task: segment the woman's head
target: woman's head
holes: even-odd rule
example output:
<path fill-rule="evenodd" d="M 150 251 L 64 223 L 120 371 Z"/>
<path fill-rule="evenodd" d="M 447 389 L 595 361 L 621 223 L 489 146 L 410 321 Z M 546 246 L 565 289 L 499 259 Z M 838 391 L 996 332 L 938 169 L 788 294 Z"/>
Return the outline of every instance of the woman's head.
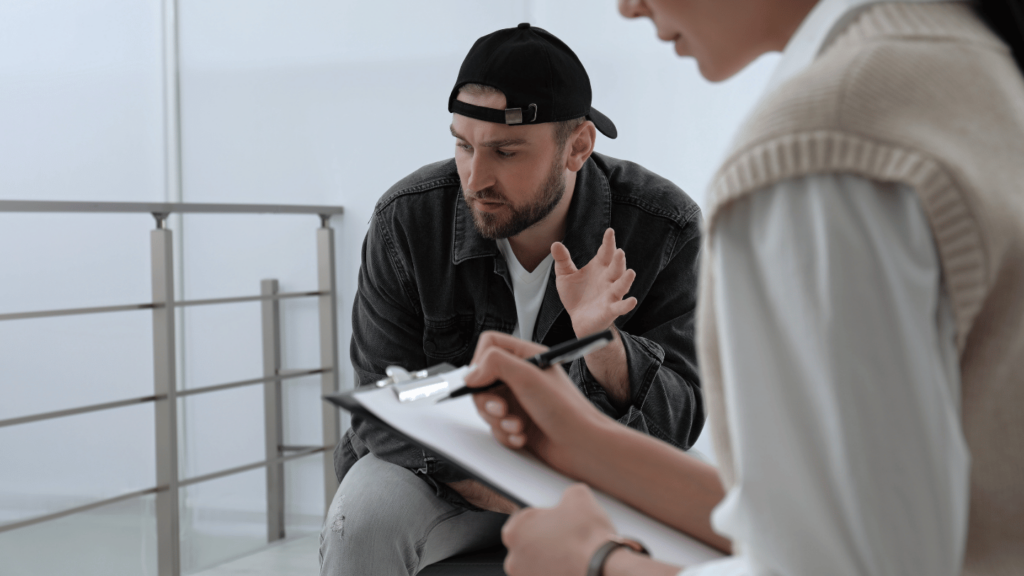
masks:
<path fill-rule="evenodd" d="M 781 51 L 818 0 L 619 0 L 619 12 L 627 18 L 650 18 L 655 25 L 659 39 L 674 43 L 675 51 L 681 56 L 691 56 L 697 60 L 702 76 L 711 81 L 722 81 L 734 75 L 762 54 L 772 51 Z M 971 0 L 979 15 L 1008 45 L 1020 68 L 1024 71 L 1024 2 L 1020 0 Z"/>
<path fill-rule="evenodd" d="M 702 75 L 710 81 L 725 80 L 738 72 L 760 55 L 770 51 L 781 51 L 818 0 L 619 0 L 619 12 L 627 18 L 649 18 L 654 22 L 659 39 L 673 43 L 676 51 L 680 56 L 693 56 L 697 61 Z"/>

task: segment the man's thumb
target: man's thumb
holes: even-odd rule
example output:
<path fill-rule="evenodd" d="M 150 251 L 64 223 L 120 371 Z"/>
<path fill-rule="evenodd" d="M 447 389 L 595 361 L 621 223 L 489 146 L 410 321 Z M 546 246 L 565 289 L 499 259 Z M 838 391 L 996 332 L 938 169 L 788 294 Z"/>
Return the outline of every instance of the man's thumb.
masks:
<path fill-rule="evenodd" d="M 554 261 L 554 269 L 556 276 L 568 275 L 577 272 L 577 269 L 573 262 L 570 254 L 567 248 L 560 242 L 554 242 L 551 247 L 551 251 Z"/>

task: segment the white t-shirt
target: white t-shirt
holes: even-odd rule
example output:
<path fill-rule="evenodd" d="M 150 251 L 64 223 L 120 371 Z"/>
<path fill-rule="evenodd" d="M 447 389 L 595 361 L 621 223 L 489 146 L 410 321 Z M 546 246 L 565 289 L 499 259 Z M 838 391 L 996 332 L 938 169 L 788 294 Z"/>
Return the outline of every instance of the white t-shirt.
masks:
<path fill-rule="evenodd" d="M 515 337 L 526 340 L 532 340 L 535 326 L 553 264 L 553 258 L 550 254 L 530 273 L 523 267 L 515 256 L 507 239 L 498 239 L 497 244 L 507 263 L 511 278 L 517 313 L 517 324 L 512 334 Z"/>

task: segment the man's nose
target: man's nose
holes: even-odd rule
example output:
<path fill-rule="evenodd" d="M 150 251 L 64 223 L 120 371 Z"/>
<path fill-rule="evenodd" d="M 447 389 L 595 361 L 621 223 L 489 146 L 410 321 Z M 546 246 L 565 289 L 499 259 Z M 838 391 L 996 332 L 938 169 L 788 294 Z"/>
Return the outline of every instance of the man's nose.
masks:
<path fill-rule="evenodd" d="M 485 159 L 481 158 L 482 154 L 474 154 L 469 166 L 470 170 L 466 185 L 469 191 L 472 193 L 485 189 L 491 186 L 495 183 L 494 176 L 489 163 Z"/>
<path fill-rule="evenodd" d="M 650 13 L 646 5 L 643 0 L 619 0 L 618 5 L 620 14 L 627 18 L 636 18 L 645 16 L 649 17 Z"/>

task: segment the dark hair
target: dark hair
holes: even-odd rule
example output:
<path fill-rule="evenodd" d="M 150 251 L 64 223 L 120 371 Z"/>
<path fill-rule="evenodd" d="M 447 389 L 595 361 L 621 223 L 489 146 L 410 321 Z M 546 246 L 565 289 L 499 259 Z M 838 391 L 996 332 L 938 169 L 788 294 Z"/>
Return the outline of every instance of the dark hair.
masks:
<path fill-rule="evenodd" d="M 976 12 L 983 21 L 1008 45 L 1019 68 L 1024 74 L 1024 0 L 974 0 L 973 4 Z"/>

